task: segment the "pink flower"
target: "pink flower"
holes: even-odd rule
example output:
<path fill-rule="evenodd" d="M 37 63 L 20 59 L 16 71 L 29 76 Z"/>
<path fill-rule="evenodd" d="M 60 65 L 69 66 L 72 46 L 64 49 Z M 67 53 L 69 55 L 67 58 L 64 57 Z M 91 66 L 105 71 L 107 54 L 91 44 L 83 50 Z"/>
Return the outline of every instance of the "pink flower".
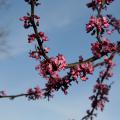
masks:
<path fill-rule="evenodd" d="M 113 76 L 113 74 L 111 70 L 109 70 L 106 74 L 106 71 L 104 70 L 100 72 L 99 77 L 102 78 L 105 76 L 105 79 L 110 79 L 108 78 Z"/>
<path fill-rule="evenodd" d="M 78 76 L 80 76 L 80 79 L 84 81 L 88 79 L 86 75 L 88 74 L 92 74 L 94 70 L 92 63 L 82 63 L 81 65 L 77 65 L 76 67 L 70 69 L 70 73 L 73 79 L 76 80 L 77 80 Z"/>
<path fill-rule="evenodd" d="M 109 27 L 109 20 L 107 19 L 108 18 L 103 16 L 102 18 L 104 27 L 107 28 Z"/>
<path fill-rule="evenodd" d="M 96 3 L 100 5 L 102 5 L 107 4 L 107 5 L 111 3 L 112 2 L 114 1 L 112 0 L 96 0 Z"/>
<path fill-rule="evenodd" d="M 43 42 L 48 41 L 48 37 L 46 36 L 45 36 L 44 32 L 39 32 L 39 34 Z"/>
<path fill-rule="evenodd" d="M 34 20 L 36 25 L 38 26 L 39 25 L 39 21 L 40 17 L 36 15 L 32 16 L 29 15 L 29 14 L 26 16 L 24 16 L 20 18 L 21 19 L 19 20 L 24 22 L 24 28 L 26 28 L 26 29 L 32 26 L 31 24 L 31 20 Z"/>
<path fill-rule="evenodd" d="M 20 18 L 21 19 L 19 20 L 24 22 L 24 28 L 29 28 L 31 25 L 30 21 L 30 17 L 28 16 L 24 16 Z"/>
<path fill-rule="evenodd" d="M 105 55 L 104 60 L 105 62 L 112 67 L 113 65 L 114 67 L 114 65 L 113 61 L 106 56 Z"/>
<path fill-rule="evenodd" d="M 39 73 L 45 77 L 47 77 L 49 75 L 53 75 L 54 73 L 62 70 L 65 69 L 65 68 L 67 65 L 65 57 L 61 54 L 57 54 L 59 55 L 54 58 L 55 57 L 53 57 L 48 60 L 44 60 L 40 63 L 41 64 L 36 67 L 36 68 L 39 72 Z"/>
<path fill-rule="evenodd" d="M 35 87 L 33 90 L 32 88 L 28 89 L 27 94 L 29 94 L 25 96 L 28 97 L 29 100 L 32 100 L 30 99 L 35 100 L 41 98 L 43 95 L 41 90 L 39 86 Z"/>
<path fill-rule="evenodd" d="M 93 54 L 98 57 L 101 57 L 103 53 L 107 55 L 107 54 L 112 52 L 116 50 L 116 48 L 117 48 L 115 44 L 110 42 L 107 38 L 102 38 L 104 39 L 100 42 L 102 43 L 96 42 L 91 44 L 92 48 L 91 49 Z"/>
<path fill-rule="evenodd" d="M 114 32 L 107 29 L 106 31 L 108 35 L 110 35 Z"/>
<path fill-rule="evenodd" d="M 29 53 L 29 57 L 35 58 L 37 61 L 40 57 L 39 55 L 38 52 L 34 51 L 30 51 Z"/>
<path fill-rule="evenodd" d="M 103 30 L 104 28 L 108 28 L 109 26 L 109 22 L 108 18 L 103 16 L 97 17 L 91 16 L 88 24 L 86 24 L 86 30 L 89 34 L 89 32 L 94 32 L 91 34 L 95 34 L 97 32 L 101 32 L 99 33 L 103 34 Z"/>
<path fill-rule="evenodd" d="M 51 48 L 45 47 L 44 49 L 45 53 L 48 53 L 50 49 Z"/>
<path fill-rule="evenodd" d="M 88 8 L 92 8 L 92 10 L 94 10 L 98 8 L 100 9 L 98 10 L 105 9 L 107 6 L 108 5 L 114 1 L 115 0 L 90 0 L 92 1 L 87 4 Z"/>
<path fill-rule="evenodd" d="M 43 37 L 44 36 L 44 32 L 39 32 L 40 37 Z"/>
<path fill-rule="evenodd" d="M 36 34 L 30 34 L 32 35 L 28 35 L 28 43 L 30 43 L 34 41 L 36 36 L 34 35 Z"/>

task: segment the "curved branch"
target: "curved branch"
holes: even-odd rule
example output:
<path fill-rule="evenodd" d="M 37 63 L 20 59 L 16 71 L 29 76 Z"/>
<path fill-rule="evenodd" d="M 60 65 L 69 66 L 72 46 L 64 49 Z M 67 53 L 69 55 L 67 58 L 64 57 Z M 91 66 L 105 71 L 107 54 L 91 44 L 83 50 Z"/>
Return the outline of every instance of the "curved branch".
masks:
<path fill-rule="evenodd" d="M 39 46 L 42 51 L 42 54 L 45 59 L 49 61 L 49 58 L 46 54 L 43 47 L 42 41 L 38 33 L 38 30 L 34 20 L 34 17 L 35 13 L 34 15 L 35 7 L 35 1 L 33 0 L 31 0 L 30 4 L 31 6 L 31 12 L 30 21 L 32 25 L 34 32 L 36 36 L 37 41 Z"/>

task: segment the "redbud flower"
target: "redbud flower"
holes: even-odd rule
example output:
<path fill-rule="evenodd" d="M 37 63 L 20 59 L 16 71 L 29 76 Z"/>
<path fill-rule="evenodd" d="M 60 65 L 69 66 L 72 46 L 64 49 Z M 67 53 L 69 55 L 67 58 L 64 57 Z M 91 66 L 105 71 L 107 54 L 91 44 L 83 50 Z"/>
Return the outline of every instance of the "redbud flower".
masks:
<path fill-rule="evenodd" d="M 108 6 L 106 5 L 108 5 L 114 1 L 115 0 L 91 0 L 93 1 L 87 4 L 88 8 L 92 8 L 94 10 L 98 8 L 100 9 L 104 9 L 104 8 Z"/>
<path fill-rule="evenodd" d="M 102 43 L 96 42 L 91 44 L 92 48 L 91 49 L 93 54 L 98 57 L 101 57 L 103 53 L 107 55 L 107 54 L 112 52 L 116 50 L 117 48 L 117 46 L 113 43 L 112 43 L 106 38 L 102 38 L 104 39 L 100 42 Z"/>
<path fill-rule="evenodd" d="M 38 70 L 40 74 L 41 75 L 43 75 L 46 79 L 48 75 L 52 75 L 56 74 L 57 71 L 61 71 L 61 70 L 65 69 L 65 68 L 67 65 L 65 57 L 61 54 L 58 54 L 58 56 L 50 58 L 49 61 L 47 60 L 40 61 L 42 62 L 36 67 L 36 70 Z M 46 50 L 48 49 L 47 47 Z"/>
<path fill-rule="evenodd" d="M 25 97 L 28 97 L 29 100 L 32 100 L 30 99 L 35 100 L 41 98 L 43 95 L 41 90 L 39 86 L 35 87 L 33 90 L 32 88 L 28 89 L 27 94 L 29 94 Z"/>
<path fill-rule="evenodd" d="M 32 35 L 28 35 L 28 43 L 30 43 L 34 41 L 35 39 L 35 34 L 30 34 Z"/>
<path fill-rule="evenodd" d="M 101 32 L 99 33 L 103 34 L 104 28 L 108 28 L 109 26 L 109 19 L 108 21 L 107 17 L 102 16 L 98 17 L 91 16 L 90 20 L 88 24 L 86 24 L 86 29 L 87 33 L 92 32 L 91 34 L 93 35 L 94 34 L 97 32 Z"/>
<path fill-rule="evenodd" d="M 89 79 L 85 76 L 88 74 L 92 74 L 94 70 L 92 63 L 82 63 L 81 65 L 77 65 L 76 67 L 70 69 L 70 73 L 73 79 L 76 80 L 77 80 L 78 76 L 80 76 L 80 79 L 83 80 L 83 81 Z"/>
<path fill-rule="evenodd" d="M 48 41 L 48 37 L 46 36 L 45 36 L 44 32 L 39 32 L 39 34 L 43 42 Z"/>

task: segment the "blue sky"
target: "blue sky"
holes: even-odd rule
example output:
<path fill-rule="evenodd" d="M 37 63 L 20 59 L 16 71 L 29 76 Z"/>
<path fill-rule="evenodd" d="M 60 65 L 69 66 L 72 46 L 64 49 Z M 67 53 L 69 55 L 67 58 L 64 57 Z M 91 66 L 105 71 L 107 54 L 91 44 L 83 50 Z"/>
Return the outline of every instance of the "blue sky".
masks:
<path fill-rule="evenodd" d="M 90 51 L 90 43 L 95 41 L 95 38 L 91 36 L 85 32 L 85 25 L 88 21 L 90 15 L 93 15 L 93 12 L 85 6 L 88 0 L 65 0 L 67 1 L 61 0 L 41 0 L 42 4 L 37 10 L 37 14 L 39 14 L 41 18 L 40 25 L 40 30 L 45 31 L 46 35 L 48 35 L 49 39 L 48 43 L 45 45 L 51 48 L 50 52 L 50 56 L 59 54 L 58 52 L 66 56 L 68 63 L 73 62 L 78 60 L 78 56 L 82 55 L 85 59 L 92 55 Z M 9 5 L 7 9 L 4 7 L 0 9 L 0 17 L 1 15 L 0 24 L 1 28 L 4 28 L 8 33 L 5 39 L 8 45 L 2 46 L 8 53 L 4 53 L 0 52 L 0 90 L 6 90 L 10 94 L 20 93 L 31 87 L 38 85 L 43 86 L 44 79 L 40 77 L 34 68 L 38 63 L 32 59 L 28 57 L 28 51 L 34 46 L 27 43 L 27 35 L 32 31 L 23 29 L 22 24 L 19 20 L 20 17 L 24 15 L 28 12 L 29 8 L 24 2 L 24 0 L 8 0 Z M 90 102 L 88 98 L 92 93 L 92 88 L 95 82 L 97 76 L 95 73 L 94 76 L 89 76 L 89 80 L 87 82 L 78 84 L 73 83 L 72 87 L 69 90 L 69 94 L 66 96 L 59 92 L 55 94 L 54 98 L 49 101 L 45 100 L 33 101 L 28 101 L 24 98 L 19 98 L 12 101 L 0 99 L 0 103 L 1 108 L 0 111 L 0 118 L 3 120 L 35 120 L 39 119 L 44 120 L 68 120 L 74 118 L 77 120 L 83 116 L 86 110 L 90 107 Z M 119 63 L 120 57 L 116 57 L 115 61 L 117 65 L 114 71 L 114 76 L 111 80 L 116 82 L 112 87 L 109 97 L 110 99 L 110 103 L 106 105 L 105 109 L 103 113 L 100 112 L 96 120 L 109 120 L 118 119 L 119 117 L 120 98 L 118 94 L 120 86 L 120 65 Z M 120 13 L 119 15 L 120 7 L 120 0 L 116 0 L 108 11 L 108 12 L 113 14 L 116 17 L 120 19 Z M 116 33 L 109 38 L 115 41 L 119 40 L 120 36 Z"/>

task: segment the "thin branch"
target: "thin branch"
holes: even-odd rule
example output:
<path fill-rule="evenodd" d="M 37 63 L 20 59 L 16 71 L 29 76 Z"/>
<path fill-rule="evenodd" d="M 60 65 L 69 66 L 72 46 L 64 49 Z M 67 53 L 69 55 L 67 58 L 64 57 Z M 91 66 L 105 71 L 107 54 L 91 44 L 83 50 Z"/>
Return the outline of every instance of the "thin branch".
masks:
<path fill-rule="evenodd" d="M 19 97 L 23 97 L 29 95 L 29 94 L 22 93 L 22 94 L 10 95 L 2 95 L 4 96 L 0 95 L 0 98 L 7 98 L 11 99 L 11 100 L 16 98 Z"/>
<path fill-rule="evenodd" d="M 91 111 L 85 116 L 80 120 L 87 120 L 94 115 L 94 111 L 96 110 L 96 105 L 93 107 L 92 107 Z M 100 81 L 100 83 L 103 83 L 111 67 L 112 66 L 108 65 L 106 70 L 103 76 Z M 100 94 L 101 96 L 100 90 L 98 90 L 95 96 L 94 101 L 97 101 L 99 96 Z M 108 58 L 112 60 L 114 57 L 116 53 L 117 52 L 113 52 L 110 57 L 111 58 Z"/>
<path fill-rule="evenodd" d="M 31 23 L 36 36 L 37 41 L 39 46 L 42 51 L 43 54 L 42 54 L 45 59 L 49 61 L 49 58 L 46 54 L 43 47 L 42 41 L 38 33 L 38 30 L 34 20 L 34 17 L 35 13 L 34 15 L 35 7 L 35 1 L 33 0 L 31 0 L 30 4 L 31 6 L 31 12 L 30 21 Z"/>

